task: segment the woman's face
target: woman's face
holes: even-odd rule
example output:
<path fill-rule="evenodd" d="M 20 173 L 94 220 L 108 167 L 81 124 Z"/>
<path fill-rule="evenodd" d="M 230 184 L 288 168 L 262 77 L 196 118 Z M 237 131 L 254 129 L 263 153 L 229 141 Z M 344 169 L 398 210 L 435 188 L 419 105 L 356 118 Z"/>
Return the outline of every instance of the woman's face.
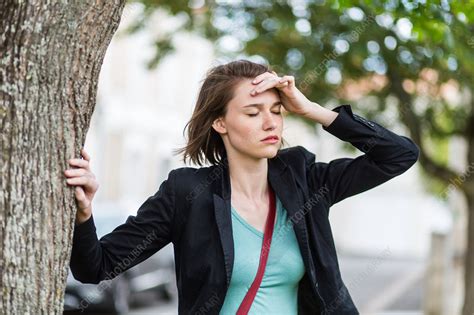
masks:
<path fill-rule="evenodd" d="M 283 126 L 283 118 L 281 112 L 282 107 L 278 91 L 272 88 L 253 96 L 250 93 L 255 86 L 251 83 L 252 79 L 244 79 L 235 88 L 234 98 L 227 105 L 227 112 L 224 117 L 215 121 L 213 125 L 214 129 L 220 133 L 224 142 L 228 156 L 236 153 L 257 159 L 274 157 L 281 146 L 281 141 Z M 277 136 L 278 140 L 274 143 L 261 141 L 268 136 Z"/>

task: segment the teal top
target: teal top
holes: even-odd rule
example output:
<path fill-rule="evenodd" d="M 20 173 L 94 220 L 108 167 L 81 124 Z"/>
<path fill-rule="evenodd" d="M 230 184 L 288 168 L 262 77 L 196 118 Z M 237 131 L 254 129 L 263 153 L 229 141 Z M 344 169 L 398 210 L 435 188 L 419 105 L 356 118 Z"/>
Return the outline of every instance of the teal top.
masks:
<path fill-rule="evenodd" d="M 248 314 L 282 314 L 289 315 L 298 313 L 297 300 L 298 285 L 305 272 L 304 265 L 294 231 L 292 223 L 287 216 L 287 211 L 283 207 L 276 194 L 276 220 L 265 272 L 260 286 Z M 256 275 L 259 263 L 261 248 L 263 241 L 263 233 L 258 230 L 245 221 L 238 213 L 233 206 L 231 206 L 234 247 L 234 263 L 230 283 L 220 315 L 235 314 Z"/>

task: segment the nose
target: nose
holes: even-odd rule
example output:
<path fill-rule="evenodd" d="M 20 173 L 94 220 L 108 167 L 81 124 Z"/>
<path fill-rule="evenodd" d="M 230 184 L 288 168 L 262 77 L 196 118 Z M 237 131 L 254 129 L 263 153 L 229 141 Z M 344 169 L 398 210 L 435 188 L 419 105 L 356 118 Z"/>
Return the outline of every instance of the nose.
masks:
<path fill-rule="evenodd" d="M 264 114 L 264 122 L 263 124 L 264 130 L 270 129 L 271 130 L 275 129 L 277 126 L 277 124 L 275 116 L 273 113 L 269 112 Z"/>

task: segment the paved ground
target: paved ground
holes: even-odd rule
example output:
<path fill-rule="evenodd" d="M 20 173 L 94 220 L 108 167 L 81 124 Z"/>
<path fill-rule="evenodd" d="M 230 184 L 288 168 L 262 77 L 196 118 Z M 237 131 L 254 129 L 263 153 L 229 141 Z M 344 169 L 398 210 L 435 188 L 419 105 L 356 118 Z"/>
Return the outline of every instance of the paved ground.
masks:
<path fill-rule="evenodd" d="M 361 313 L 366 314 L 373 314 L 374 312 L 389 311 L 420 311 L 422 308 L 422 279 L 424 272 L 424 262 L 419 260 L 394 258 L 389 255 L 382 254 L 377 257 L 361 257 L 345 255 L 341 255 L 339 258 L 342 276 L 355 302 Z"/>

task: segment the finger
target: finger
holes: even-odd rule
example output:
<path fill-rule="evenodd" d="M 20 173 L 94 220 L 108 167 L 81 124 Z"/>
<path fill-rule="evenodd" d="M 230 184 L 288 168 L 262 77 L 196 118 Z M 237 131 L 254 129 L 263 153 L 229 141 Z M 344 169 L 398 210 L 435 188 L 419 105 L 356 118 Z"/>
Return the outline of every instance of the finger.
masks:
<path fill-rule="evenodd" d="M 81 159 L 71 159 L 67 161 L 69 162 L 68 163 L 73 166 L 80 167 L 84 168 L 88 170 L 89 168 L 89 162 L 87 160 Z"/>
<path fill-rule="evenodd" d="M 294 76 L 285 75 L 287 76 L 283 76 L 279 81 L 279 83 L 283 83 L 286 82 L 290 85 L 288 86 L 294 86 L 295 82 L 295 80 Z"/>
<path fill-rule="evenodd" d="M 84 158 L 85 160 L 90 161 L 90 157 L 88 153 L 86 152 L 84 148 L 81 149 L 81 154 Z"/>
<path fill-rule="evenodd" d="M 81 168 L 76 168 L 78 169 L 68 169 L 64 171 L 64 175 L 68 177 L 74 177 L 83 176 L 87 174 L 88 173 L 85 169 Z"/>
<path fill-rule="evenodd" d="M 279 78 L 272 75 L 272 77 L 266 79 L 256 86 L 251 92 L 252 95 L 254 95 L 258 93 L 260 93 L 272 87 L 274 87 L 278 84 Z"/>
<path fill-rule="evenodd" d="M 84 201 L 85 199 L 85 194 L 83 188 L 79 186 L 78 186 L 76 187 L 75 188 L 75 195 L 76 199 L 78 199 L 80 201 Z"/>
<path fill-rule="evenodd" d="M 84 185 L 86 186 L 90 184 L 90 178 L 86 176 L 80 176 L 82 177 L 78 177 L 68 178 L 66 180 L 67 184 L 72 185 Z"/>
<path fill-rule="evenodd" d="M 287 81 L 279 81 L 277 85 L 275 86 L 278 88 L 286 87 L 289 86 L 289 82 Z"/>
<path fill-rule="evenodd" d="M 275 75 L 269 72 L 265 72 L 261 74 L 257 76 L 256 76 L 252 82 L 253 84 L 257 84 L 261 82 L 265 79 L 269 77 L 273 76 Z"/>
<path fill-rule="evenodd" d="M 286 75 L 281 78 L 289 81 L 292 82 L 296 81 L 295 80 L 295 77 L 290 75 Z"/>

